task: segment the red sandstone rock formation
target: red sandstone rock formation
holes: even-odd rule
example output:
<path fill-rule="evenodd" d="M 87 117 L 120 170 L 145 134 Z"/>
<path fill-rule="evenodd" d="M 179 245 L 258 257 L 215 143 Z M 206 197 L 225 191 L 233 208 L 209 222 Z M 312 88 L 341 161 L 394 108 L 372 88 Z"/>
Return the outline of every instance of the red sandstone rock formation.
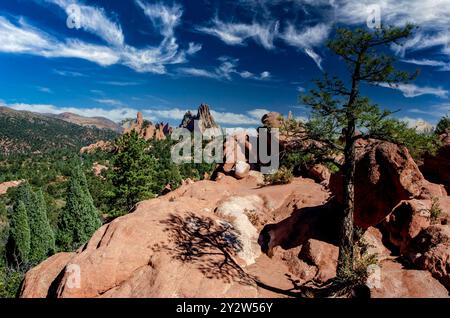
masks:
<path fill-rule="evenodd" d="M 97 151 L 109 152 L 113 152 L 115 149 L 115 147 L 112 142 L 108 141 L 98 141 L 98 142 L 85 147 L 83 147 L 80 149 L 80 153 L 82 154 L 84 153 L 91 154 Z"/>
<path fill-rule="evenodd" d="M 447 129 L 445 133 L 440 136 L 440 139 L 442 143 L 442 147 L 441 147 L 435 156 L 428 154 L 424 157 L 424 161 L 421 169 L 426 176 L 430 177 L 434 181 L 442 183 L 446 185 L 447 189 L 450 189 L 450 129 Z"/>
<path fill-rule="evenodd" d="M 25 181 L 23 180 L 20 180 L 16 181 L 11 181 L 0 183 L 0 195 L 3 195 L 7 193 L 8 189 L 17 187 Z"/>
<path fill-rule="evenodd" d="M 329 195 L 321 186 L 308 179 L 295 179 L 292 184 L 259 188 L 255 178 L 236 179 L 223 175 L 218 181 L 186 182 L 182 187 L 159 198 L 141 202 L 133 213 L 117 219 L 99 229 L 87 244 L 74 253 L 63 253 L 53 256 L 27 273 L 21 291 L 21 297 L 287 297 L 293 294 L 274 291 L 293 289 L 292 279 L 302 282 L 312 279 L 324 281 L 334 276 L 337 258 L 336 237 L 339 211 L 331 204 L 323 205 Z M 381 233 L 370 227 L 365 234 L 366 241 L 370 243 L 370 252 L 379 254 L 381 270 L 381 285 L 372 287 L 372 297 L 446 297 L 449 293 L 435 278 L 445 282 L 448 272 L 443 261 L 446 254 L 450 249 L 441 244 L 447 244 L 448 228 L 434 229 L 430 226 L 414 238 L 414 243 L 419 237 L 432 238 L 426 242 L 418 241 L 415 246 L 420 249 L 415 263 L 430 271 L 405 269 L 391 257 L 382 242 Z M 267 252 L 267 235 L 269 239 L 271 259 L 260 252 Z M 396 216 L 402 212 L 394 211 Z"/>
<path fill-rule="evenodd" d="M 430 184 L 423 176 L 406 148 L 387 142 L 371 140 L 369 141 L 360 141 L 357 147 L 355 183 L 355 225 L 365 228 L 378 224 L 385 218 L 400 201 L 412 199 L 429 199 L 433 197 L 446 195 L 445 190 L 438 185 Z M 343 203 L 343 183 L 341 174 L 332 174 L 330 181 L 330 188 L 339 203 Z"/>
<path fill-rule="evenodd" d="M 215 121 L 211 113 L 210 108 L 207 104 L 201 104 L 198 109 L 196 117 L 195 115 L 194 117 L 190 111 L 187 111 L 179 127 L 186 128 L 192 132 L 197 131 L 204 133 L 206 129 L 213 129 L 217 130 L 217 133 L 220 133 L 220 128 Z"/>
<path fill-rule="evenodd" d="M 138 112 L 136 120 L 130 123 L 129 127 L 124 130 L 124 133 L 128 133 L 132 131 L 137 131 L 138 135 L 146 140 L 154 139 L 159 140 L 165 140 L 167 136 L 172 133 L 172 129 L 168 123 L 160 123 L 154 124 L 150 122 L 145 121 L 141 112 Z"/>

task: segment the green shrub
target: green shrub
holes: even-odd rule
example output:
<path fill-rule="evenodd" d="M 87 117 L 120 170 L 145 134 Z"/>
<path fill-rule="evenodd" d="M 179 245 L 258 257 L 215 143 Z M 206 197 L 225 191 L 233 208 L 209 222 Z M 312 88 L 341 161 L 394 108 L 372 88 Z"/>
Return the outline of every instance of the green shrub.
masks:
<path fill-rule="evenodd" d="M 16 298 L 18 295 L 22 280 L 23 280 L 24 274 L 22 271 L 8 268 L 4 267 L 5 268 L 0 268 L 0 298 Z"/>
<path fill-rule="evenodd" d="M 274 173 L 275 174 L 265 175 L 264 179 L 266 184 L 277 185 L 282 184 L 286 184 L 290 183 L 293 179 L 293 175 L 292 170 L 285 167 L 282 167 Z"/>
<path fill-rule="evenodd" d="M 439 217 L 441 216 L 442 212 L 442 208 L 440 207 L 439 200 L 439 199 L 435 197 L 432 199 L 432 203 L 430 211 L 431 222 L 434 223 L 436 223 Z"/>

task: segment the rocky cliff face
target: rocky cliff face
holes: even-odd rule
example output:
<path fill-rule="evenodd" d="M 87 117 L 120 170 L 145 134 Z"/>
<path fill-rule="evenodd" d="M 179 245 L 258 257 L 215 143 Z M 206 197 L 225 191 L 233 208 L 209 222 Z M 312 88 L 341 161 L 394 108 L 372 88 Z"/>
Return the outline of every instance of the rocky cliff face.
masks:
<path fill-rule="evenodd" d="M 193 116 L 191 112 L 187 111 L 179 127 L 186 128 L 192 132 L 195 131 L 200 131 L 202 134 L 207 129 L 217 129 L 218 133 L 220 131 L 220 127 L 216 123 L 211 113 L 209 106 L 205 104 L 201 104 L 198 109 L 197 115 Z"/>
<path fill-rule="evenodd" d="M 164 140 L 167 136 L 171 134 L 173 128 L 167 123 L 158 123 L 154 124 L 150 122 L 145 121 L 141 112 L 138 112 L 136 120 L 131 122 L 125 129 L 124 134 L 132 131 L 136 131 L 140 136 L 146 140 L 154 139 L 159 140 Z"/>
<path fill-rule="evenodd" d="M 400 201 L 412 199 L 428 199 L 446 195 L 445 189 L 439 185 L 432 184 L 426 180 L 406 148 L 387 142 L 375 140 L 364 141 L 360 140 L 356 148 L 355 197 L 355 225 L 364 228 L 376 225 L 384 219 Z M 343 203 L 343 178 L 341 174 L 335 174 L 331 176 L 330 187 L 338 202 Z"/>
<path fill-rule="evenodd" d="M 442 145 L 436 155 L 431 155 L 429 154 L 425 156 L 423 164 L 421 167 L 421 169 L 425 175 L 434 181 L 442 183 L 446 186 L 448 191 L 450 191 L 450 129 L 447 129 L 445 133 L 440 136 L 440 140 Z"/>

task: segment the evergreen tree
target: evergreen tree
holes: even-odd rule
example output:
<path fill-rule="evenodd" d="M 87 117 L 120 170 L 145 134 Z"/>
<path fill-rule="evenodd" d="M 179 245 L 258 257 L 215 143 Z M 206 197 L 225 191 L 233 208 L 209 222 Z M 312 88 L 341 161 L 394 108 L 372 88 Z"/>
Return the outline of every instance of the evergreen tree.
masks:
<path fill-rule="evenodd" d="M 35 205 L 34 208 L 27 211 L 31 235 L 31 249 L 29 257 L 30 261 L 34 264 L 38 263 L 50 255 L 55 251 L 55 239 L 54 234 L 47 217 L 47 213 L 46 204 L 41 189 L 37 193 L 33 193 Z"/>
<path fill-rule="evenodd" d="M 148 154 L 149 144 L 144 139 L 140 138 L 136 132 L 132 131 L 131 133 L 125 134 L 120 137 L 116 140 L 116 145 L 117 149 L 112 161 L 114 167 L 110 171 L 109 176 L 115 189 L 113 200 L 113 204 L 119 209 L 127 211 L 133 208 L 136 203 L 154 196 L 152 191 L 155 187 L 154 175 L 156 168 L 156 162 L 154 158 Z"/>
<path fill-rule="evenodd" d="M 76 169 L 70 179 L 67 193 L 66 204 L 59 217 L 58 222 L 57 245 L 63 250 L 67 250 L 69 251 L 77 248 L 88 241 L 93 234 L 101 225 L 101 221 L 97 210 L 94 205 L 88 189 L 81 185 L 83 173 L 80 174 Z"/>
<path fill-rule="evenodd" d="M 370 103 L 369 99 L 361 95 L 361 87 L 363 83 L 376 85 L 380 83 L 385 83 L 393 86 L 414 79 L 415 75 L 396 70 L 394 66 L 395 58 L 387 53 L 386 47 L 392 44 L 401 45 L 401 41 L 409 37 L 415 27 L 409 25 L 401 28 L 396 27 L 382 28 L 372 31 L 360 29 L 355 30 L 341 29 L 337 30 L 336 38 L 328 43 L 328 47 L 345 62 L 349 73 L 348 79 L 342 80 L 336 77 L 331 78 L 325 74 L 324 79 L 316 81 L 317 88 L 312 90 L 308 96 L 303 97 L 303 103 L 312 108 L 312 119 L 307 125 L 308 134 L 313 139 L 319 141 L 324 149 L 344 154 L 344 162 L 341 168 L 344 178 L 343 190 L 344 194 L 344 212 L 342 218 L 337 274 L 337 278 L 344 278 L 348 273 L 353 271 L 354 257 L 353 228 L 355 172 L 356 158 L 355 144 L 358 139 L 365 138 L 377 138 L 397 142 L 403 137 L 398 121 L 388 118 L 392 112 L 387 110 L 381 111 L 377 105 Z"/>
<path fill-rule="evenodd" d="M 5 222 L 6 222 L 7 218 L 7 210 L 6 206 L 4 202 L 0 201 L 0 223 Z"/>
<path fill-rule="evenodd" d="M 446 116 L 441 118 L 436 127 L 435 132 L 438 135 L 443 134 L 446 130 L 446 129 L 450 128 L 450 117 Z"/>
<path fill-rule="evenodd" d="M 27 182 L 22 183 L 12 195 L 13 198 L 15 202 L 21 201 L 25 206 L 26 208 L 27 214 L 28 216 L 28 211 L 32 211 L 36 206 L 36 198 L 34 195 L 30 184 L 26 181 Z"/>
<path fill-rule="evenodd" d="M 19 201 L 15 204 L 11 215 L 10 216 L 10 232 L 8 246 L 7 248 L 8 258 L 14 265 L 19 266 L 28 262 L 30 251 L 30 243 L 31 239 L 30 228 L 28 222 L 28 218 L 25 204 L 21 201 Z"/>

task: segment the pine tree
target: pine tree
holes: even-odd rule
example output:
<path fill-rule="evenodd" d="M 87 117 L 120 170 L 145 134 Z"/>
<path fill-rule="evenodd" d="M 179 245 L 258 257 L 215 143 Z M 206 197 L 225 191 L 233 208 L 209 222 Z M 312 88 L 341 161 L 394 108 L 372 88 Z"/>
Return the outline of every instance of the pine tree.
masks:
<path fill-rule="evenodd" d="M 381 111 L 377 104 L 372 104 L 368 98 L 361 95 L 361 85 L 366 84 L 376 85 L 383 83 L 394 86 L 414 79 L 416 75 L 396 70 L 394 66 L 395 58 L 387 53 L 386 48 L 392 44 L 401 45 L 401 41 L 409 37 L 414 29 L 410 24 L 405 27 L 383 27 L 372 32 L 361 29 L 354 30 L 342 29 L 337 30 L 336 38 L 328 43 L 328 47 L 345 62 L 349 75 L 345 80 L 325 75 L 323 80 L 316 81 L 317 88 L 312 90 L 308 96 L 304 96 L 302 100 L 305 105 L 311 107 L 313 119 L 308 125 L 308 132 L 312 139 L 320 141 L 324 148 L 344 154 L 344 162 L 341 167 L 344 178 L 343 188 L 344 198 L 344 212 L 342 217 L 337 276 L 341 278 L 353 270 L 354 260 L 354 232 L 353 223 L 355 191 L 356 141 L 362 138 L 375 138 L 398 142 L 399 125 L 397 121 L 388 117 L 393 113 L 387 110 Z M 338 138 L 343 135 L 342 139 Z"/>
<path fill-rule="evenodd" d="M 7 210 L 6 206 L 4 202 L 0 201 L 0 222 L 5 222 L 7 219 Z"/>
<path fill-rule="evenodd" d="M 450 117 L 448 116 L 446 116 L 441 118 L 436 127 L 435 132 L 438 135 L 443 134 L 449 127 L 450 129 Z"/>
<path fill-rule="evenodd" d="M 154 158 L 148 154 L 148 150 L 149 146 L 148 142 L 138 136 L 137 132 L 133 131 L 132 132 L 121 136 L 116 141 L 117 150 L 113 160 L 113 168 L 110 172 L 110 176 L 112 183 L 116 188 L 113 199 L 113 204 L 119 209 L 129 211 L 137 203 L 143 200 L 153 197 L 154 193 L 150 190 L 155 188 L 155 183 L 154 176 L 156 168 L 156 162 Z"/>
<path fill-rule="evenodd" d="M 43 260 L 55 251 L 55 239 L 54 234 L 47 217 L 47 213 L 46 204 L 41 189 L 37 193 L 33 193 L 35 207 L 27 211 L 31 234 L 31 249 L 29 258 L 32 263 L 36 264 Z"/>
<path fill-rule="evenodd" d="M 9 260 L 13 262 L 14 265 L 19 266 L 23 264 L 28 262 L 30 251 L 30 242 L 31 238 L 30 229 L 28 222 L 28 218 L 25 204 L 21 201 L 18 201 L 14 206 L 14 208 L 10 217 L 10 233 L 7 251 Z"/>
<path fill-rule="evenodd" d="M 101 225 L 101 221 L 99 217 L 98 212 L 94 205 L 88 189 L 82 186 L 83 181 L 82 178 L 85 175 L 75 169 L 73 174 L 70 179 L 67 195 L 66 204 L 59 217 L 58 222 L 57 245 L 63 250 L 72 250 L 77 248 L 88 241 L 93 234 Z"/>
<path fill-rule="evenodd" d="M 32 189 L 29 183 L 28 182 L 24 182 L 18 187 L 16 192 L 15 192 L 13 197 L 15 202 L 22 201 L 22 202 L 25 206 L 27 211 L 27 215 L 28 215 L 28 211 L 30 211 L 35 208 L 36 204 L 36 199 L 34 195 L 33 194 Z"/>

